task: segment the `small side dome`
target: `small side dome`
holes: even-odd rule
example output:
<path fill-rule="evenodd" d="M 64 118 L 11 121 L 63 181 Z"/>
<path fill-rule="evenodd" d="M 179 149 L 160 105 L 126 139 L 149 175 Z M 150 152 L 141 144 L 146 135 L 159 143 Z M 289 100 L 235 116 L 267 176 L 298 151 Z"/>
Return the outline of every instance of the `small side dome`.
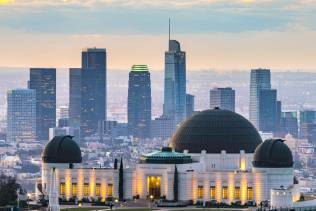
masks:
<path fill-rule="evenodd" d="M 280 139 L 268 139 L 259 145 L 256 149 L 254 155 L 253 163 L 253 167 L 260 168 L 288 168 L 293 167 L 293 158 L 292 153 L 288 146 L 284 143 L 284 140 Z"/>
<path fill-rule="evenodd" d="M 72 138 L 72 136 L 55 136 L 45 147 L 42 157 L 42 161 L 45 163 L 81 163 L 82 161 L 81 151 L 78 145 Z"/>

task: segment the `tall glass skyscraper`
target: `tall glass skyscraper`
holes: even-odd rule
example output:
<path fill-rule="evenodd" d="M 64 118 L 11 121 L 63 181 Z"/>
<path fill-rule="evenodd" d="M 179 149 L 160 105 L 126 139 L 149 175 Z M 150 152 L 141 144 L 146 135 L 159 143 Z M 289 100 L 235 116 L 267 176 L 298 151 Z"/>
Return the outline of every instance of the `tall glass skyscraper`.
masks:
<path fill-rule="evenodd" d="M 36 140 L 36 94 L 35 90 L 29 89 L 17 89 L 8 91 L 7 96 L 7 142 L 15 142 L 19 143 L 20 142 L 25 143 Z"/>
<path fill-rule="evenodd" d="M 80 123 L 81 103 L 81 68 L 70 68 L 69 71 L 69 125 L 76 128 L 80 127 Z"/>
<path fill-rule="evenodd" d="M 183 51 L 181 51 L 180 44 L 177 40 L 169 40 L 169 49 L 165 53 L 165 61 L 164 84 L 164 99 L 163 112 L 164 116 L 170 117 L 175 119 L 175 123 L 178 124 L 186 118 L 186 53 Z"/>
<path fill-rule="evenodd" d="M 133 65 L 132 69 L 129 74 L 128 95 L 128 131 L 129 135 L 132 135 L 137 138 L 151 138 L 151 87 L 150 74 L 147 65 Z"/>
<path fill-rule="evenodd" d="M 253 125 L 258 129 L 259 129 L 259 106 L 260 94 L 260 90 L 267 89 L 271 90 L 271 81 L 270 70 L 268 69 L 253 69 L 252 71 L 251 69 L 250 84 L 250 93 L 249 114 L 249 118 Z"/>
<path fill-rule="evenodd" d="M 80 132 L 82 137 L 92 136 L 98 132 L 98 125 L 101 125 L 103 121 L 105 121 L 107 117 L 106 114 L 106 73 L 106 49 L 94 48 L 90 48 L 82 51 L 81 93 L 81 104 L 80 125 L 81 130 Z"/>
<path fill-rule="evenodd" d="M 215 109 L 213 108 L 218 107 L 225 110 L 235 111 L 235 90 L 229 87 L 225 88 L 214 88 L 210 90 L 210 109 Z"/>
<path fill-rule="evenodd" d="M 260 90 L 259 99 L 260 97 L 259 104 L 259 130 L 263 132 L 272 132 L 276 130 L 277 128 L 276 124 L 277 122 L 277 91 L 273 89 L 269 90 L 263 89 L 264 90 Z"/>
<path fill-rule="evenodd" d="M 49 128 L 54 128 L 56 125 L 56 68 L 30 68 L 30 75 L 29 88 L 36 91 L 36 130 L 37 140 L 44 142 L 48 141 L 49 135 Z"/>

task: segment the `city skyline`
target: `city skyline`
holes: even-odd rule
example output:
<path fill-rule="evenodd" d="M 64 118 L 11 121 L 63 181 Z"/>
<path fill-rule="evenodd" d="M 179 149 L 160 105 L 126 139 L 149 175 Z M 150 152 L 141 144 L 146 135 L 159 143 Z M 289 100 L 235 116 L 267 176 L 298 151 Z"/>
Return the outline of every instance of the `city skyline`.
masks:
<path fill-rule="evenodd" d="M 187 70 L 208 69 L 212 68 L 220 70 L 229 69 L 248 69 L 260 67 L 274 69 L 292 70 L 302 69 L 312 71 L 316 65 L 312 55 L 316 55 L 316 49 L 313 43 L 316 36 L 315 26 L 310 20 L 315 18 L 316 3 L 308 0 L 277 1 L 269 0 L 236 0 L 230 1 L 222 0 L 180 1 L 174 0 L 167 3 L 160 1 L 137 1 L 133 0 L 115 1 L 79 1 L 75 0 L 61 1 L 44 0 L 40 1 L 10 0 L 0 2 L 0 30 L 2 37 L 0 43 L 6 51 L 0 53 L 1 59 L 0 66 L 19 67 L 80 67 L 80 61 L 78 57 L 82 48 L 94 46 L 108 49 L 109 69 L 128 69 L 134 63 L 145 63 L 153 70 L 163 70 L 163 58 L 161 54 L 167 47 L 168 17 L 172 19 L 172 39 L 177 38 L 182 44 L 187 53 Z M 143 15 L 150 18 L 150 23 L 142 19 Z M 199 17 L 195 17 L 194 13 L 199 13 Z M 13 11 L 16 16 L 10 16 Z M 87 18 L 92 13 L 93 17 Z"/>

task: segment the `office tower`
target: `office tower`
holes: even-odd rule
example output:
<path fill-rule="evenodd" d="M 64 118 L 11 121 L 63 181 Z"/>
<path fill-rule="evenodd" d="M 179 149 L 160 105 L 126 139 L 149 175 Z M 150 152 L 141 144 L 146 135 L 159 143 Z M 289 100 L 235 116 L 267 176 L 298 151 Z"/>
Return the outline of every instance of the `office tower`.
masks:
<path fill-rule="evenodd" d="M 195 96 L 190 94 L 186 94 L 186 118 L 188 118 L 192 116 L 194 112 L 195 106 L 194 108 L 195 104 Z"/>
<path fill-rule="evenodd" d="M 235 110 L 235 90 L 229 87 L 225 88 L 214 88 L 210 90 L 210 108 L 213 109 L 216 107 L 218 107 L 224 110 L 229 110 L 234 112 Z"/>
<path fill-rule="evenodd" d="M 152 128 L 151 130 L 153 139 L 154 138 L 159 138 L 163 140 L 167 140 L 167 139 L 171 138 L 171 137 L 175 131 L 175 123 L 173 118 L 169 118 L 164 116 L 160 116 L 162 117 L 156 118 L 153 120 L 152 121 Z"/>
<path fill-rule="evenodd" d="M 49 135 L 49 129 L 56 126 L 56 68 L 30 68 L 30 75 L 29 88 L 36 91 L 36 119 L 37 140 L 45 142 L 48 141 Z"/>
<path fill-rule="evenodd" d="M 80 123 L 81 103 L 81 68 L 70 68 L 69 71 L 69 125 L 72 127 L 80 127 Z"/>
<path fill-rule="evenodd" d="M 132 69 L 129 74 L 128 95 L 128 131 L 129 135 L 132 135 L 137 138 L 149 138 L 151 134 L 150 132 L 151 128 L 151 89 L 150 74 L 147 65 L 133 65 Z"/>
<path fill-rule="evenodd" d="M 312 110 L 302 110 L 304 111 L 300 111 L 300 138 L 307 138 L 308 135 L 308 131 L 311 131 L 309 130 L 305 130 L 309 128 L 308 124 L 316 122 L 316 111 Z"/>
<path fill-rule="evenodd" d="M 170 40 L 170 21 L 169 23 L 169 49 L 165 53 L 165 61 L 164 84 L 164 99 L 163 112 L 164 116 L 167 116 L 175 119 L 176 125 L 186 118 L 186 53 L 183 51 L 181 51 L 180 44 L 177 40 Z"/>
<path fill-rule="evenodd" d="M 275 131 L 276 127 L 276 123 L 277 117 L 276 118 L 277 102 L 277 91 L 272 89 L 268 90 L 262 89 L 264 90 L 260 90 L 259 95 L 259 130 L 263 132 L 271 132 Z"/>
<path fill-rule="evenodd" d="M 280 127 L 280 131 L 283 135 L 281 136 L 283 137 L 288 134 L 291 134 L 294 138 L 298 138 L 298 123 L 297 112 L 295 111 L 290 111 L 288 112 L 282 112 L 281 117 Z"/>
<path fill-rule="evenodd" d="M 316 144 L 316 122 L 305 122 L 307 123 L 302 123 L 300 126 L 300 133 L 301 137 L 299 138 L 306 139 L 307 139 L 309 143 L 314 144 Z"/>
<path fill-rule="evenodd" d="M 271 89 L 271 81 L 270 70 L 268 69 L 253 69 L 252 71 L 251 69 L 250 84 L 250 95 L 249 114 L 249 118 L 253 125 L 258 129 L 259 129 L 259 105 L 260 97 L 259 99 L 260 91 L 260 90 L 265 89 Z"/>
<path fill-rule="evenodd" d="M 12 142 L 23 143 L 32 142 L 36 140 L 36 94 L 35 90 L 27 89 L 17 89 L 8 91 L 7 96 L 7 141 Z"/>
<path fill-rule="evenodd" d="M 81 93 L 81 105 L 80 122 L 81 132 L 82 138 L 94 135 L 98 133 L 98 127 L 99 123 L 106 120 L 106 49 L 90 48 L 82 51 Z"/>

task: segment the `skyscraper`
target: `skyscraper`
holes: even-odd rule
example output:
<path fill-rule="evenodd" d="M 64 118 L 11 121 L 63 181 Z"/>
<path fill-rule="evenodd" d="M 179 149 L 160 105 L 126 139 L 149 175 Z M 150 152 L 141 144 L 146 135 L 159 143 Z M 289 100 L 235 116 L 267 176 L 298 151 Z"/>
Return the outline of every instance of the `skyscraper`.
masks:
<path fill-rule="evenodd" d="M 30 68 L 30 75 L 29 88 L 36 90 L 36 128 L 37 140 L 47 142 L 49 137 L 49 128 L 52 128 L 56 126 L 56 68 Z"/>
<path fill-rule="evenodd" d="M 225 88 L 214 88 L 210 90 L 210 108 L 213 109 L 216 107 L 218 107 L 225 110 L 235 111 L 235 90 L 229 87 Z"/>
<path fill-rule="evenodd" d="M 169 23 L 169 49 L 165 53 L 165 61 L 164 84 L 164 99 L 163 112 L 164 116 L 176 119 L 175 120 L 176 125 L 186 118 L 186 53 L 183 51 L 181 51 L 180 44 L 177 40 L 170 40 L 170 21 Z"/>
<path fill-rule="evenodd" d="M 141 138 L 149 138 L 151 135 L 151 89 L 150 74 L 147 65 L 133 65 L 132 69 L 129 74 L 128 97 L 128 131 L 129 135 L 133 135 L 134 137 Z"/>
<path fill-rule="evenodd" d="M 188 118 L 192 116 L 194 112 L 195 108 L 195 96 L 190 94 L 186 94 L 186 118 Z"/>
<path fill-rule="evenodd" d="M 7 96 L 7 142 L 22 142 L 26 143 L 30 141 L 36 141 L 36 95 L 35 90 L 27 89 L 17 89 L 8 91 Z"/>
<path fill-rule="evenodd" d="M 290 134 L 295 138 L 299 137 L 298 136 L 298 123 L 297 112 L 295 111 L 289 111 L 285 112 L 282 112 L 281 116 L 280 129 L 280 130 L 283 134 L 284 137 L 286 134 Z"/>
<path fill-rule="evenodd" d="M 276 125 L 277 119 L 276 114 L 277 116 L 277 91 L 275 90 L 269 89 L 271 90 L 265 89 L 261 89 L 259 95 L 259 130 L 263 132 L 272 132 L 276 130 Z"/>
<path fill-rule="evenodd" d="M 98 132 L 98 126 L 101 122 L 106 120 L 106 49 L 90 48 L 82 51 L 81 93 L 81 110 L 80 119 L 81 133 L 82 137 L 92 136 Z"/>
<path fill-rule="evenodd" d="M 259 106 L 260 94 L 260 90 L 265 89 L 271 89 L 271 81 L 270 70 L 268 69 L 253 69 L 252 71 L 251 69 L 250 84 L 250 95 L 249 114 L 249 118 L 253 125 L 258 129 L 259 129 Z"/>
<path fill-rule="evenodd" d="M 81 68 L 70 68 L 69 71 L 69 123 L 71 127 L 75 127 L 76 128 L 80 127 L 80 123 L 81 103 Z"/>
<path fill-rule="evenodd" d="M 304 111 L 300 111 L 300 138 L 306 138 L 310 136 L 309 132 L 311 131 L 310 128 L 312 128 L 312 123 L 316 123 L 316 111 L 312 110 L 302 110 Z"/>

